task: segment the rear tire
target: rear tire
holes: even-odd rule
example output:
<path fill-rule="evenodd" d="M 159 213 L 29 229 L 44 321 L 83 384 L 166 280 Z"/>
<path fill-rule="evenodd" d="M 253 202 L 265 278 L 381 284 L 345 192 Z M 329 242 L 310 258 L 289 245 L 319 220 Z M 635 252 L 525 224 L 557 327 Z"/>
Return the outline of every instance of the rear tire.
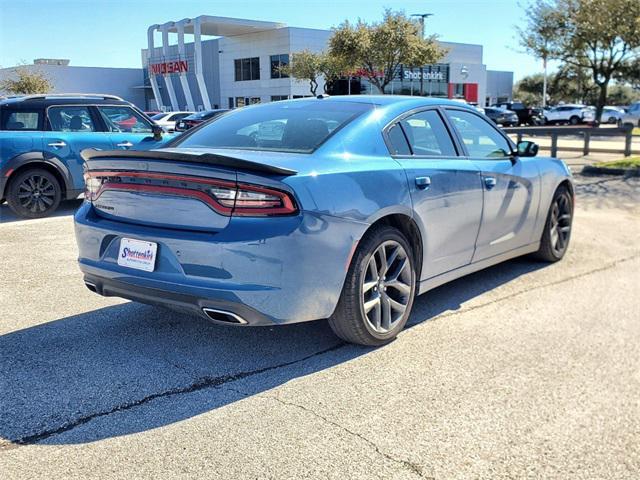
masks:
<path fill-rule="evenodd" d="M 7 191 L 7 202 L 12 211 L 17 215 L 24 218 L 42 218 L 47 216 L 54 212 L 58 207 L 61 201 L 62 193 L 60 184 L 56 177 L 48 171 L 43 169 L 34 168 L 21 172 L 10 181 Z"/>
<path fill-rule="evenodd" d="M 329 319 L 329 324 L 336 335 L 348 342 L 368 346 L 380 346 L 391 342 L 405 326 L 411 310 L 416 291 L 416 274 L 415 261 L 412 248 L 403 234 L 395 228 L 388 226 L 379 226 L 370 231 L 360 242 L 350 265 L 336 310 Z"/>
<path fill-rule="evenodd" d="M 571 234 L 573 214 L 573 198 L 566 186 L 560 186 L 556 191 L 554 195 L 550 206 L 541 240 L 540 249 L 533 255 L 540 260 L 548 262 L 556 262 L 562 259 L 568 248 Z"/>

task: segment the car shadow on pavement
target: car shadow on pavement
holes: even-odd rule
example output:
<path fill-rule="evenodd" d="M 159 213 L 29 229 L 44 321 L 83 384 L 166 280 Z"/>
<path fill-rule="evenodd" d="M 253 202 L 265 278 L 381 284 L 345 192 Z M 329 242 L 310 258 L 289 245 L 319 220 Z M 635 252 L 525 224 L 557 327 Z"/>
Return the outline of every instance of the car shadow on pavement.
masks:
<path fill-rule="evenodd" d="M 334 336 L 325 321 L 312 322 L 278 327 L 244 328 L 213 325 L 200 318 L 182 315 L 166 309 L 133 303 L 124 303 L 46 323 L 0 336 L 0 450 L 4 440 L 14 444 L 78 444 L 140 432 L 172 424 L 218 408 L 246 397 L 261 393 L 292 380 L 345 363 L 373 350 L 343 343 Z M 418 298 L 410 322 L 411 326 L 427 321 L 446 311 L 458 309 L 462 303 L 528 272 L 541 268 L 545 265 L 522 259 L 509 262 L 451 283 Z"/>
<path fill-rule="evenodd" d="M 68 201 L 61 202 L 59 208 L 53 213 L 45 218 L 59 217 L 63 216 L 74 215 L 76 211 L 82 203 L 82 200 L 70 200 Z M 30 220 L 18 216 L 13 212 L 6 203 L 0 204 L 0 224 L 19 221 L 26 221 Z"/>

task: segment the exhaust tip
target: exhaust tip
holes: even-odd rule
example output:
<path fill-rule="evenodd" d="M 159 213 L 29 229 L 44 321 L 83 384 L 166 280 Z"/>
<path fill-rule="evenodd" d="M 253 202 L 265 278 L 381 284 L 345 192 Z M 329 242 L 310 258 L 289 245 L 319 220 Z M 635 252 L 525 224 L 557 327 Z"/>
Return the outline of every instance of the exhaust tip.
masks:
<path fill-rule="evenodd" d="M 91 291 L 95 293 L 98 293 L 97 286 L 93 283 L 86 281 L 85 282 L 85 286 Z"/>
<path fill-rule="evenodd" d="M 245 319 L 234 313 L 227 311 L 209 308 L 206 307 L 202 309 L 206 316 L 210 319 L 216 322 L 230 324 L 241 325 L 245 325 L 249 323 Z"/>

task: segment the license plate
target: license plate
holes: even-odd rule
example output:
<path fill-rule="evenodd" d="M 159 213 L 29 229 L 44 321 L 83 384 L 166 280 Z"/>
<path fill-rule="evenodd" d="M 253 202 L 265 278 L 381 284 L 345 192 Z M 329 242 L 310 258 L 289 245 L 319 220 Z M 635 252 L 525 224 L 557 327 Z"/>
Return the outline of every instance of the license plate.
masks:
<path fill-rule="evenodd" d="M 157 244 L 153 242 L 144 241 L 126 238 L 122 238 L 120 242 L 119 252 L 117 261 L 118 265 L 150 272 L 154 271 L 157 249 Z"/>

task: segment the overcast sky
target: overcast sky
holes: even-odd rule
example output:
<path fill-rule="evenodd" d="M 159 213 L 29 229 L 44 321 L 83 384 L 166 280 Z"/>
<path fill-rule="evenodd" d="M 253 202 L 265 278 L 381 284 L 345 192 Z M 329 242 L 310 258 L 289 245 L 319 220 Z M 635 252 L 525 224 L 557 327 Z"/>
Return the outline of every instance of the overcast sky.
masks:
<path fill-rule="evenodd" d="M 514 71 L 516 80 L 541 69 L 542 63 L 518 51 L 515 26 L 524 23 L 523 6 L 528 0 L 414 0 L 400 1 L 378 0 L 328 0 L 318 1 L 296 0 L 0 0 L 0 66 L 9 67 L 23 62 L 30 63 L 36 58 L 68 58 L 74 66 L 141 67 L 140 49 L 146 47 L 146 30 L 149 25 L 201 15 L 213 15 L 282 22 L 292 26 L 328 29 L 347 19 L 354 21 L 360 18 L 370 21 L 379 20 L 385 7 L 403 10 L 407 13 L 434 13 L 426 22 L 426 33 L 436 34 L 444 41 L 480 44 L 484 46 L 484 62 L 489 69 Z"/>

